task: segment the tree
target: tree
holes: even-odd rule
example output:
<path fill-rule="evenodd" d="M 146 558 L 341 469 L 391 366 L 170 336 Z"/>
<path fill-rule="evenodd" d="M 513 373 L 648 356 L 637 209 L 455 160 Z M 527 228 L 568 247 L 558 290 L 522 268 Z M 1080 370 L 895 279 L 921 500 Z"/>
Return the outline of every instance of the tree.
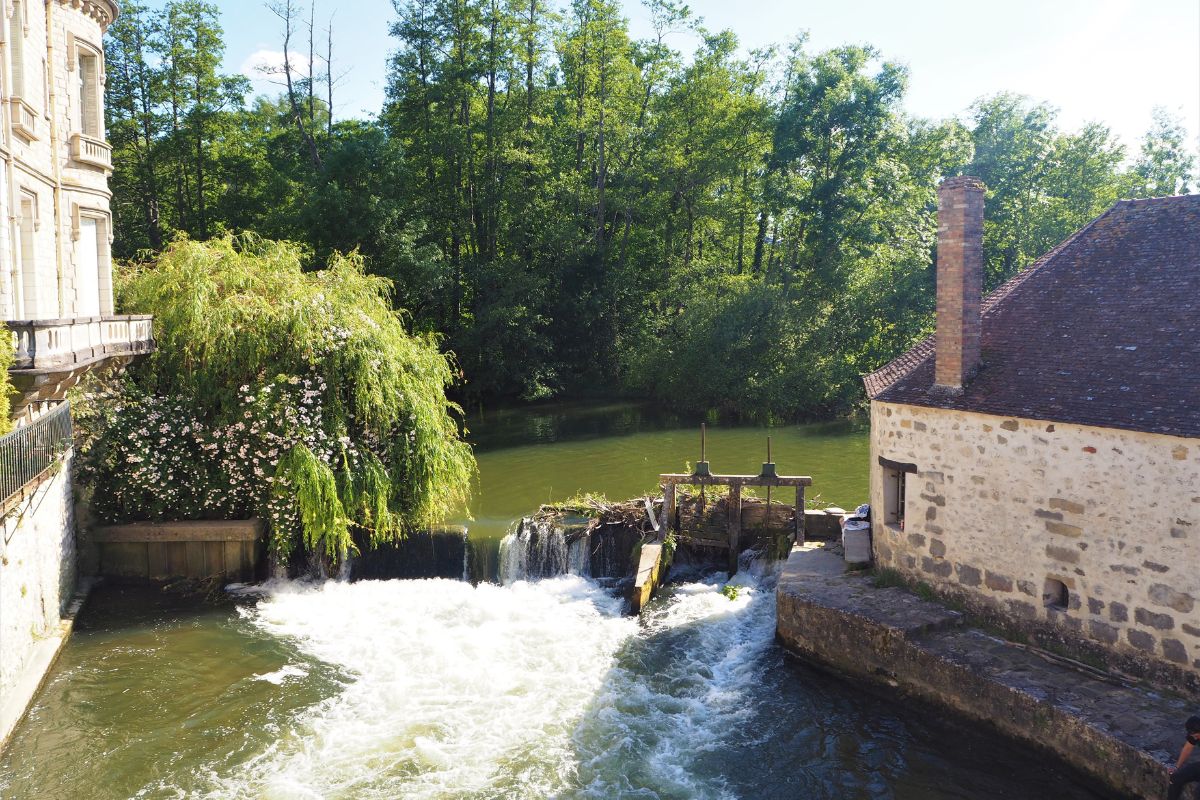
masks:
<path fill-rule="evenodd" d="M 300 247 L 251 237 L 226 237 L 198 244 L 180 236 L 154 261 L 125 274 L 118 297 L 122 308 L 155 314 L 157 351 L 135 367 L 117 400 L 82 419 L 87 435 L 83 470 L 90 481 L 107 489 L 95 499 L 97 512 L 103 519 L 209 519 L 258 515 L 270 521 L 271 553 L 282 564 L 298 549 L 337 562 L 356 549 L 357 542 L 380 543 L 438 522 L 463 509 L 474 475 L 474 461 L 454 419 L 459 409 L 444 396 L 455 376 L 451 362 L 438 349 L 436 337 L 412 334 L 392 304 L 390 282 L 365 274 L 360 257 L 334 254 L 325 270 L 304 271 Z"/>
<path fill-rule="evenodd" d="M 1139 156 L 1133 167 L 1128 197 L 1157 197 L 1189 193 L 1197 158 L 1187 145 L 1187 133 L 1180 118 L 1172 115 L 1163 107 L 1155 107 L 1153 114 L 1153 122 L 1142 143 Z"/>
<path fill-rule="evenodd" d="M 249 85 L 245 76 L 223 76 L 217 72 L 224 50 L 217 6 L 195 0 L 172 0 L 155 12 L 135 3 L 126 6 L 106 37 L 106 61 L 110 77 L 106 87 L 106 122 L 113 145 L 114 193 L 119 199 L 114 211 L 116 217 L 114 251 L 119 256 L 129 256 L 144 248 L 158 249 L 172 232 L 183 231 L 203 239 L 220 227 L 212 211 L 224 195 L 226 177 L 220 170 L 218 150 L 237 129 L 234 120 Z"/>

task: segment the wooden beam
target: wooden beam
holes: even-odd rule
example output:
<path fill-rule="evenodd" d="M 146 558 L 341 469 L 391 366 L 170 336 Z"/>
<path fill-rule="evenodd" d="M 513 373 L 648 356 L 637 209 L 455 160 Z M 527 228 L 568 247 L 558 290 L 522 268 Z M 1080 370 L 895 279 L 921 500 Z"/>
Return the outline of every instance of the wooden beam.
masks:
<path fill-rule="evenodd" d="M 728 511 L 729 557 L 729 575 L 731 576 L 737 572 L 739 551 L 739 543 L 741 527 L 742 499 L 740 485 L 735 484 L 731 486 L 727 502 Z"/>
<path fill-rule="evenodd" d="M 160 523 L 144 522 L 98 527 L 90 532 L 91 541 L 103 543 L 168 542 L 199 542 L 254 541 L 262 537 L 264 528 L 262 519 L 238 520 L 169 522 Z"/>
<path fill-rule="evenodd" d="M 877 459 L 880 466 L 901 472 L 910 473 L 914 473 L 918 472 L 916 464 L 905 462 L 899 462 L 880 456 Z"/>
<path fill-rule="evenodd" d="M 765 477 L 757 475 L 719 475 L 701 476 L 689 474 L 661 474 L 659 480 L 664 487 L 678 485 L 709 486 L 711 485 L 773 487 L 787 486 L 791 487 L 812 485 L 812 478 L 808 476 L 785 476 Z"/>
<path fill-rule="evenodd" d="M 667 532 L 674 530 L 676 526 L 676 487 L 674 483 L 663 485 L 664 495 L 663 513 L 665 520 L 665 527 Z"/>
<path fill-rule="evenodd" d="M 660 530 L 660 525 L 659 521 L 655 516 L 653 506 L 653 500 L 649 497 L 644 497 L 644 505 L 647 516 L 654 532 L 658 533 Z"/>
<path fill-rule="evenodd" d="M 804 544 L 806 531 L 805 528 L 806 521 L 805 498 L 804 486 L 796 486 L 795 512 L 794 529 L 794 539 L 797 544 Z"/>

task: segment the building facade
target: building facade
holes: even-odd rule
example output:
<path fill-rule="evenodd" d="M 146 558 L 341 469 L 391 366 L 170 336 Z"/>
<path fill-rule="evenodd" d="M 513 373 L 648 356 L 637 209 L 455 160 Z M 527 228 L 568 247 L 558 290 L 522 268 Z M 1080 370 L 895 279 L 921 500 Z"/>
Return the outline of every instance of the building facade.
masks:
<path fill-rule="evenodd" d="M 0 745 L 22 715 L 71 626 L 66 614 L 76 587 L 76 531 L 71 473 L 72 437 L 66 391 L 91 370 L 121 365 L 154 347 L 149 316 L 114 316 L 109 177 L 112 169 L 109 145 L 105 141 L 103 100 L 105 75 L 102 36 L 119 11 L 111 0 L 0 0 L 0 320 L 16 357 L 8 375 L 14 387 L 12 410 L 17 429 L 0 438 L 0 677 Z"/>
<path fill-rule="evenodd" d="M 1200 453 L 1200 196 L 1121 202 L 981 302 L 983 185 L 972 178 L 944 181 L 939 200 L 937 334 L 865 379 L 871 402 L 871 496 L 875 561 L 963 603 L 972 610 L 1048 646 L 1180 688 L 1200 689 Z"/>
<path fill-rule="evenodd" d="M 2 143 L 4 164 L 0 194 L 0 214 L 10 222 L 0 234 L 7 269 L 0 283 L 0 313 L 7 320 L 86 318 L 112 315 L 111 218 L 107 178 L 111 171 L 110 148 L 105 140 L 103 117 L 104 64 L 101 37 L 117 11 L 110 2 L 43 2 L 39 0 L 8 0 L 3 26 L 4 58 L 2 62 L 5 124 Z"/>
<path fill-rule="evenodd" d="M 119 11 L 111 0 L 6 0 L 0 4 L 0 36 L 4 53 L 0 61 L 0 129 L 0 222 L 0 315 L 14 336 L 16 359 L 12 377 L 20 393 L 14 408 L 18 422 L 27 421 L 62 398 L 64 392 L 87 371 L 106 361 L 146 351 L 152 346 L 149 319 L 114 315 L 111 250 L 112 221 L 107 181 L 111 171 L 111 150 L 105 139 L 103 102 L 105 75 L 102 36 Z"/>

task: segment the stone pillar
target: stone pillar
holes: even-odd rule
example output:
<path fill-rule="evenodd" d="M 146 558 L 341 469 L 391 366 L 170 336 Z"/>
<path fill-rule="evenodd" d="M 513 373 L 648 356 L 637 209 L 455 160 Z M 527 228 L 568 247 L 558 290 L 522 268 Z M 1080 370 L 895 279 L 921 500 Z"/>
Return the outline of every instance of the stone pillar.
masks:
<path fill-rule="evenodd" d="M 976 177 L 959 176 L 946 179 L 939 186 L 938 224 L 935 389 L 958 395 L 979 365 L 983 260 L 982 247 L 985 184 Z"/>

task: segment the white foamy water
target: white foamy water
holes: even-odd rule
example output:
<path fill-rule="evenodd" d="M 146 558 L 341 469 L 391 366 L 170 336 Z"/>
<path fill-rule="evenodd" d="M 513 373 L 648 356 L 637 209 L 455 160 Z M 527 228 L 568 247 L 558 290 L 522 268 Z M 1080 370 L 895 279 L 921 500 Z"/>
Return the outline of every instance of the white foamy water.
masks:
<path fill-rule="evenodd" d="M 715 747 L 747 710 L 743 693 L 754 685 L 757 654 L 770 645 L 773 623 L 771 596 L 751 579 L 735 601 L 720 594 L 718 583 L 684 585 L 640 622 L 621 615 L 621 602 L 584 577 L 565 576 L 534 582 L 475 586 L 446 580 L 331 582 L 318 585 L 276 583 L 247 616 L 261 631 L 290 640 L 302 654 L 337 667 L 344 675 L 344 689 L 305 712 L 269 749 L 233 770 L 217 767 L 205 795 L 212 798 L 377 798 L 724 797 L 719 777 L 697 775 L 691 767 L 698 754 Z M 290 665 L 261 679 L 292 680 L 304 668 Z"/>
<path fill-rule="evenodd" d="M 278 670 L 266 673 L 256 674 L 253 676 L 255 680 L 262 680 L 277 685 L 281 685 L 289 679 L 301 678 L 309 674 L 308 668 L 299 665 L 289 664 Z"/>
<path fill-rule="evenodd" d="M 657 798 L 731 798 L 736 795 L 726 789 L 722 773 L 730 766 L 716 753 L 742 735 L 761 710 L 754 701 L 764 667 L 763 653 L 772 646 L 775 623 L 773 581 L 748 575 L 736 575 L 737 597 L 731 600 L 721 592 L 722 584 L 716 580 L 674 586 L 668 602 L 651 605 L 643 618 L 644 628 L 616 668 L 609 673 L 594 705 L 575 732 L 580 787 L 568 793 L 570 797 L 591 798 L 634 797 Z"/>

